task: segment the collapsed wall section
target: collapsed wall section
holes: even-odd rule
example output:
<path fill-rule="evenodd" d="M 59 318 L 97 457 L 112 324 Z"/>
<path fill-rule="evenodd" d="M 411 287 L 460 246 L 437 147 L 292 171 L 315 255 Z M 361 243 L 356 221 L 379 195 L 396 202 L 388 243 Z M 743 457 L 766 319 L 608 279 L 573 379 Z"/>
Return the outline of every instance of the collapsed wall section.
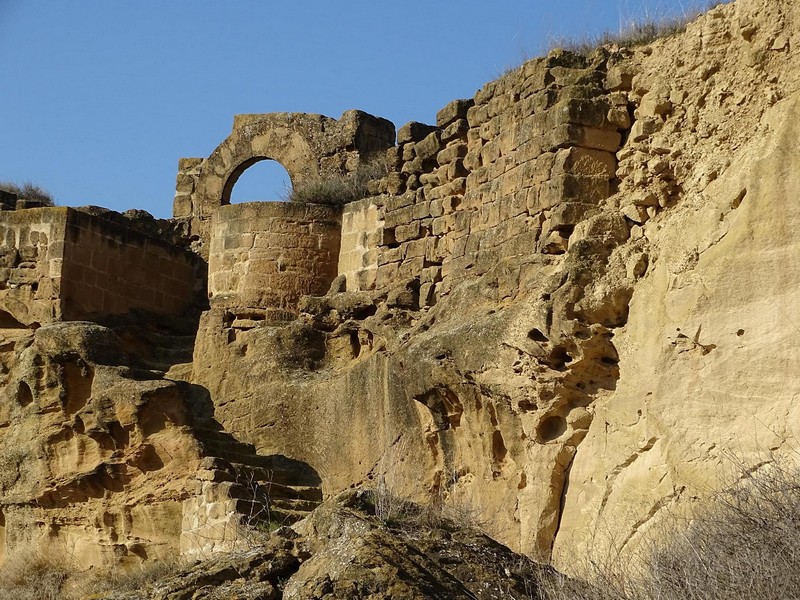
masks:
<path fill-rule="evenodd" d="M 209 296 L 212 307 L 223 307 L 237 317 L 238 327 L 257 321 L 286 321 L 296 317 L 298 299 L 305 294 L 324 295 L 337 274 L 340 233 L 340 215 L 336 208 L 321 205 L 269 202 L 265 203 L 249 203 L 224 206 L 216 211 L 212 220 L 209 266 Z"/>
<path fill-rule="evenodd" d="M 123 314 L 135 309 L 161 314 L 181 315 L 196 299 L 196 286 L 204 280 L 204 263 L 195 254 L 161 239 L 146 234 L 104 217 L 65 207 L 46 207 L 0 212 L 0 310 L 7 313 L 5 326 L 36 326 L 63 320 L 90 320 L 111 315 Z"/>

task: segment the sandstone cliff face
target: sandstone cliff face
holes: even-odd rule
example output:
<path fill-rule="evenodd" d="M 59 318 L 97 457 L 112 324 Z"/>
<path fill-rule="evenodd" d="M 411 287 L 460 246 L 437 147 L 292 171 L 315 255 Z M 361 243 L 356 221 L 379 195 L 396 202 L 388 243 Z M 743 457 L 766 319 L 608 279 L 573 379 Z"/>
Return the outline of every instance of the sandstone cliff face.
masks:
<path fill-rule="evenodd" d="M 712 12 L 681 37 L 682 49 L 669 40 L 653 46 L 653 56 L 641 57 L 641 74 L 633 82 L 653 91 L 666 77 L 684 98 L 664 124 L 658 143 L 671 149 L 682 189 L 678 205 L 644 226 L 642 233 L 650 260 L 647 276 L 634 287 L 628 321 L 614 338 L 620 355 L 620 376 L 614 394 L 595 406 L 595 420 L 574 461 L 555 553 L 557 561 L 565 562 L 573 551 L 597 543 L 623 549 L 677 503 L 695 501 L 733 478 L 737 463 L 758 464 L 795 451 L 796 390 L 793 381 L 800 350 L 796 342 L 799 274 L 793 257 L 797 251 L 798 188 L 796 116 L 798 112 L 797 73 L 789 40 L 797 30 L 797 11 L 792 4 L 743 2 Z M 689 83 L 698 76 L 709 78 L 694 89 Z M 647 148 L 628 143 L 638 151 L 653 152 L 653 141 Z"/>
<path fill-rule="evenodd" d="M 199 222 L 187 224 L 210 257 L 211 303 L 182 351 L 152 363 L 172 343 L 125 326 L 111 329 L 88 323 L 58 323 L 32 330 L 13 318 L 3 320 L 0 444 L 0 555 L 31 544 L 65 544 L 82 564 L 140 561 L 174 551 L 197 556 L 235 548 L 240 526 L 254 515 L 284 524 L 299 520 L 325 498 L 364 484 L 470 516 L 499 542 L 567 570 L 578 570 L 576 557 L 634 547 L 673 510 L 690 509 L 723 483 L 730 458 L 750 466 L 793 451 L 797 406 L 793 375 L 800 357 L 800 268 L 793 259 L 800 247 L 799 168 L 800 59 L 794 46 L 800 10 L 792 1 L 742 0 L 712 10 L 679 34 L 636 49 L 604 48 L 588 58 L 558 51 L 525 65 L 439 112 L 436 127 L 413 123 L 398 130 L 398 145 L 388 150 L 389 174 L 373 186 L 376 195 L 345 208 L 341 218 L 330 209 L 236 209 L 224 230 L 212 231 L 221 197 L 211 194 Z M 202 160 L 179 176 L 180 215 L 191 220 L 189 190 L 204 189 Z M 337 247 L 339 276 L 326 296 L 312 296 L 333 278 Z M 236 178 L 245 166 L 232 159 L 224 165 Z M 297 275 L 310 264 L 320 268 L 314 277 Z M 250 165 L 256 150 L 247 147 L 240 158 Z M 254 117 L 267 137 L 271 120 Z M 298 526 L 311 539 L 314 519 Z M 388 124 L 378 140 L 368 147 L 384 148 Z M 13 300 L 37 290 L 0 294 Z M 294 597 L 312 594 L 298 582 Z M 214 170 L 215 186 L 229 184 Z M 255 225 L 239 215 L 260 214 Z"/>
<path fill-rule="evenodd" d="M 185 475 L 198 467 L 199 447 L 186 426 L 190 417 L 177 384 L 129 368 L 117 336 L 111 330 L 89 323 L 75 322 L 44 326 L 33 332 L 25 330 L 3 330 L 3 382 L 0 443 L 3 459 L 0 480 L 0 554 L 34 548 L 56 549 L 81 565 L 111 566 L 169 555 L 177 548 L 176 537 L 180 535 L 181 504 L 193 488 Z"/>
<path fill-rule="evenodd" d="M 726 454 L 748 463 L 760 461 L 765 453 L 791 447 L 794 406 L 791 370 L 797 358 L 797 269 L 793 266 L 796 181 L 794 115 L 797 111 L 796 53 L 792 44 L 798 10 L 789 2 L 742 1 L 717 8 L 688 27 L 687 33 L 645 47 L 602 55 L 575 81 L 592 82 L 591 70 L 601 74 L 610 113 L 624 133 L 610 195 L 548 235 L 546 220 L 536 252 L 500 252 L 488 266 L 430 295 L 421 280 L 395 284 L 373 292 L 339 293 L 305 304 L 300 318 L 285 329 L 239 329 L 226 325 L 224 313 L 205 314 L 195 356 L 194 381 L 210 389 L 219 421 L 265 453 L 284 452 L 317 468 L 327 494 L 359 482 L 386 481 L 399 492 L 422 499 L 426 494 L 481 510 L 490 533 L 515 548 L 568 569 L 572 556 L 609 546 L 627 546 L 675 505 L 694 501 L 721 485 Z M 491 86 L 518 95 L 527 79 L 523 68 Z M 496 107 L 501 131 L 517 127 L 518 112 Z M 477 193 L 485 200 L 508 192 L 502 187 Z M 219 378 L 215 364 L 229 364 L 227 376 Z M 465 203 L 469 201 L 473 171 L 467 177 Z"/>

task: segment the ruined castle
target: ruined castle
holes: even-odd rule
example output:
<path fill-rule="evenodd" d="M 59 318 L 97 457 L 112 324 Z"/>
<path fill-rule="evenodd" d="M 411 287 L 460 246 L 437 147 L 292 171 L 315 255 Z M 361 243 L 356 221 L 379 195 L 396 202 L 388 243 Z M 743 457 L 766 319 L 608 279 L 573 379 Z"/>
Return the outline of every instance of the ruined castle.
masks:
<path fill-rule="evenodd" d="M 714 9 L 674 39 L 631 50 L 607 46 L 588 56 L 558 50 L 522 66 L 438 111 L 435 124 L 410 123 L 400 127 L 357 110 L 338 118 L 292 113 L 236 115 L 231 134 L 206 158 L 180 159 L 171 221 L 92 208 L 28 207 L 0 211 L 0 361 L 3 367 L 0 415 L 0 559 L 25 545 L 63 545 L 83 564 L 135 564 L 172 553 L 202 554 L 231 548 L 252 516 L 292 523 L 333 493 L 382 480 L 412 499 L 438 498 L 482 508 L 490 534 L 514 549 L 567 568 L 572 554 L 600 544 L 604 524 L 615 523 L 613 544 L 631 545 L 666 509 L 695 501 L 733 439 L 746 457 L 783 446 L 791 432 L 773 415 L 798 413 L 791 394 L 766 377 L 799 356 L 789 323 L 796 316 L 800 271 L 784 262 L 798 245 L 792 225 L 800 210 L 784 200 L 799 188 L 794 116 L 800 103 L 799 58 L 787 34 L 800 14 L 790 2 L 741 1 Z M 264 159 L 284 165 L 296 187 L 309 179 L 351 173 L 378 155 L 387 161 L 386 174 L 370 183 L 370 196 L 343 206 L 284 202 L 230 204 L 231 190 L 245 169 Z M 769 425 L 754 434 L 753 418 Z"/>

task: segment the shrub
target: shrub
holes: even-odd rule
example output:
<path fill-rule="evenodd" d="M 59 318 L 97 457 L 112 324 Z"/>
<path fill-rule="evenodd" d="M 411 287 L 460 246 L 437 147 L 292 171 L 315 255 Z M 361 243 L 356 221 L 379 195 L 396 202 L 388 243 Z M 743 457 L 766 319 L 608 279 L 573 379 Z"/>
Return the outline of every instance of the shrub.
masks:
<path fill-rule="evenodd" d="M 655 549 L 650 560 L 645 592 L 649 598 L 658 592 L 660 597 L 693 599 L 756 598 L 763 600 L 800 597 L 800 469 L 793 465 L 789 467 L 773 462 L 753 473 L 743 470 L 741 482 L 723 492 L 716 498 L 712 509 L 691 522 L 684 533 Z"/>
<path fill-rule="evenodd" d="M 800 597 L 800 467 L 771 462 L 756 471 L 742 469 L 740 481 L 716 495 L 706 510 L 687 523 L 670 522 L 671 530 L 680 532 L 645 544 L 640 566 L 634 567 L 617 559 L 590 565 L 587 575 L 592 584 L 553 576 L 545 584 L 548 600 L 587 599 L 654 600 L 720 600 L 748 598 L 771 600 Z"/>
<path fill-rule="evenodd" d="M 22 199 L 38 202 L 46 206 L 54 206 L 54 200 L 51 194 L 41 187 L 30 182 L 26 182 L 21 186 L 12 182 L 0 182 L 0 190 L 11 193 Z"/>
<path fill-rule="evenodd" d="M 123 569 L 117 568 L 106 571 L 99 571 L 81 585 L 75 585 L 74 596 L 78 598 L 99 598 L 111 593 L 128 593 L 140 591 L 149 585 L 178 573 L 187 565 L 186 561 L 177 556 L 145 561 L 140 566 Z"/>
<path fill-rule="evenodd" d="M 69 566 L 66 560 L 51 553 L 45 553 L 35 550 L 15 552 L 0 570 L 0 598 L 7 600 L 56 600 L 62 597 L 61 590 L 70 572 Z"/>
<path fill-rule="evenodd" d="M 680 16 L 670 16 L 667 11 L 660 11 L 653 9 L 647 10 L 645 18 L 641 20 L 633 20 L 622 26 L 618 32 L 607 31 L 595 36 L 588 36 L 580 38 L 554 40 L 551 44 L 551 49 L 557 47 L 586 56 L 591 55 L 597 48 L 611 44 L 623 47 L 633 47 L 649 44 L 656 40 L 668 37 L 684 31 L 687 25 L 705 12 L 730 0 L 711 0 L 701 3 L 701 7 L 694 10 L 684 10 Z"/>
<path fill-rule="evenodd" d="M 327 174 L 312 178 L 297 186 L 287 193 L 283 200 L 292 202 L 324 204 L 338 206 L 370 196 L 369 183 L 382 178 L 388 173 L 385 160 L 374 158 L 362 163 L 356 171 L 342 174 Z"/>

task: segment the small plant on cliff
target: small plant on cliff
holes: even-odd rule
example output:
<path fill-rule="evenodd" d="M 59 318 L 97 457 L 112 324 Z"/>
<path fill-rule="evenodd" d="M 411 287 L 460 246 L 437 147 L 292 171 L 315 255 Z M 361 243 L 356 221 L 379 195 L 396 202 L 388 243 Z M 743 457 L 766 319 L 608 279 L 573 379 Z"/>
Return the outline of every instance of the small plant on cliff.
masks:
<path fill-rule="evenodd" d="M 387 166 L 385 160 L 378 158 L 374 158 L 361 164 L 355 171 L 341 174 L 331 174 L 321 175 L 310 179 L 288 191 L 283 200 L 292 202 L 324 204 L 328 205 L 339 206 L 367 197 L 371 195 L 369 187 L 370 182 L 380 179 L 387 174 Z"/>
<path fill-rule="evenodd" d="M 30 182 L 26 182 L 22 186 L 12 182 L 0 182 L 0 191 L 4 191 L 16 195 L 18 198 L 37 202 L 45 206 L 54 206 L 54 200 L 51 194 L 41 187 Z"/>

